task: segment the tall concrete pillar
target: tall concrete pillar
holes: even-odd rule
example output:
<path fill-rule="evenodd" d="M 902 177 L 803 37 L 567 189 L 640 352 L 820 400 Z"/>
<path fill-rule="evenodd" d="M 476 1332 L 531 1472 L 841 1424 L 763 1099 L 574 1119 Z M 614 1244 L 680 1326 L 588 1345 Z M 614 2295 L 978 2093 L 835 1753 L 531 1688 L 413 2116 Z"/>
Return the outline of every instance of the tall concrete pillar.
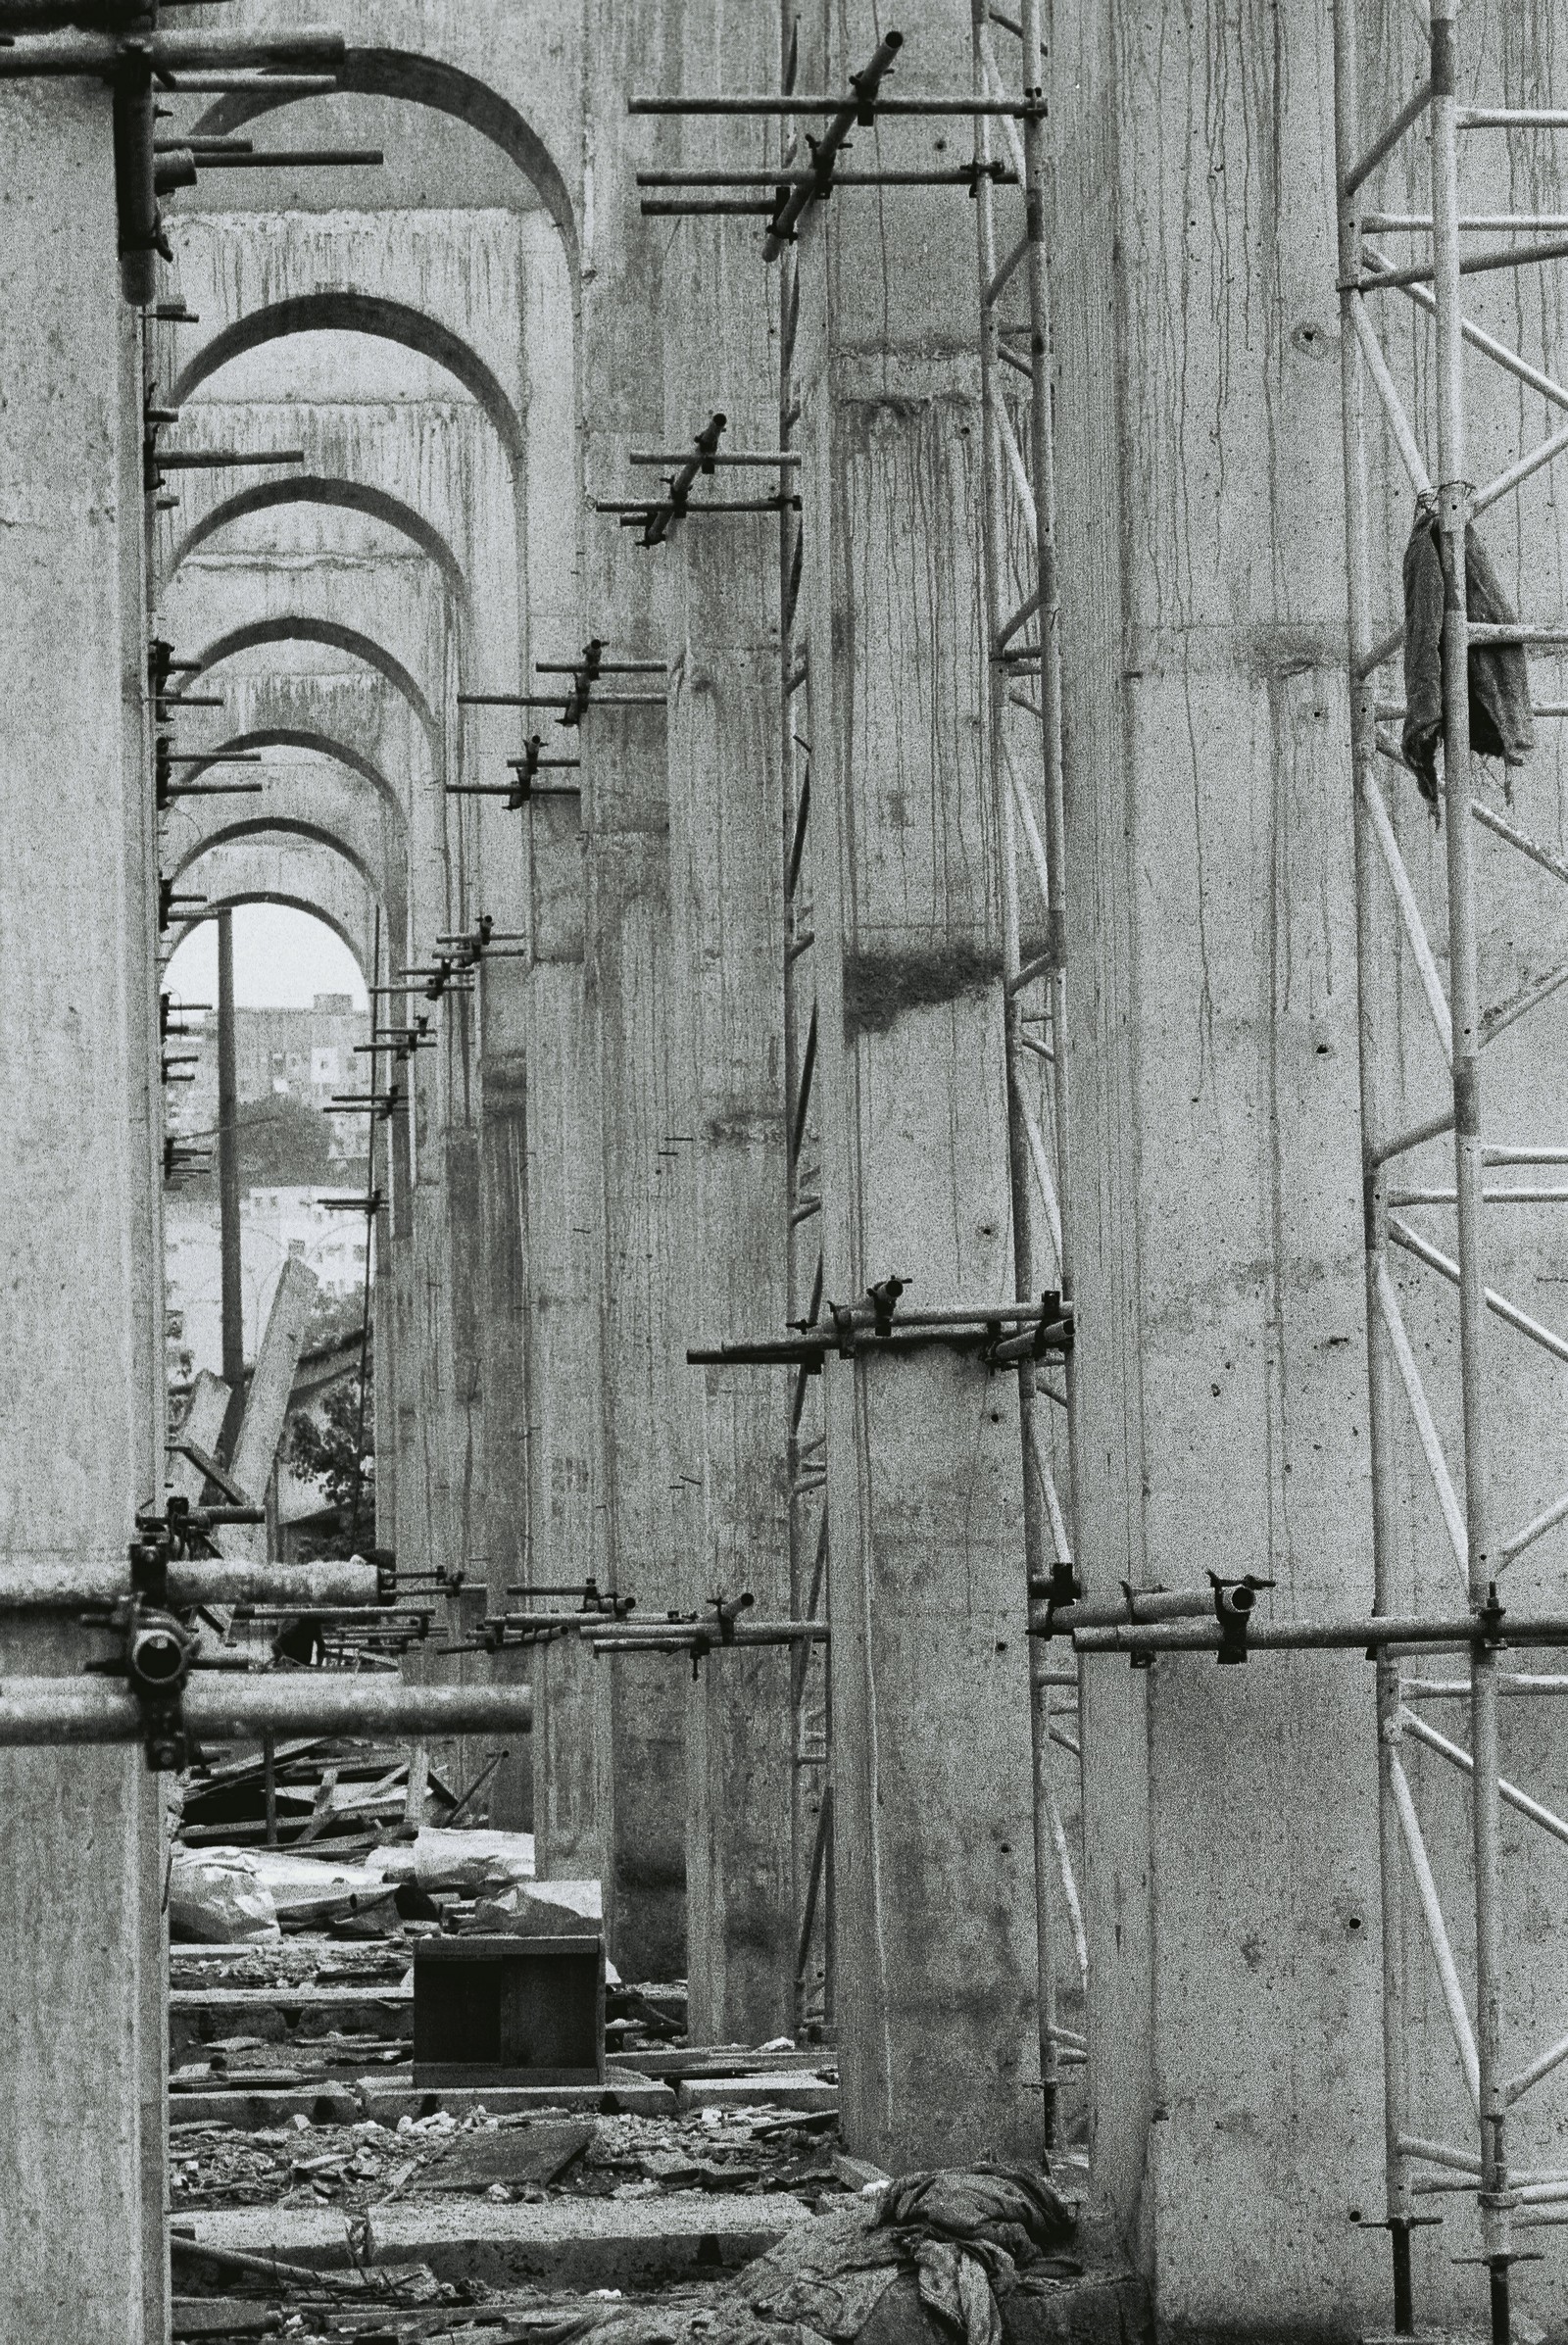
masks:
<path fill-rule="evenodd" d="M 1372 1592 L 1357 1117 L 1356 987 L 1347 714 L 1328 12 L 1295 5 L 1271 17 L 1271 70 L 1259 79 L 1251 30 L 1214 5 L 1181 18 L 1086 3 L 1056 12 L 1054 37 L 1055 401 L 1068 832 L 1067 931 L 1082 1450 L 1079 1563 L 1092 1594 L 1131 1583 L 1202 1587 L 1206 1571 L 1271 1575 L 1286 1615 L 1363 1612 Z M 1146 1674 L 1086 1663 L 1083 1710 L 1092 2173 L 1141 2248 L 1169 2332 L 1259 2335 L 1318 2321 L 1352 2334 L 1387 2307 L 1387 2245 L 1353 2225 L 1383 2215 L 1374 1724 L 1370 1673 L 1358 1659 L 1301 1654 L 1240 1669 L 1170 1655 Z"/>
<path fill-rule="evenodd" d="M 7 1553 L 54 1547 L 67 1559 L 126 1541 L 137 1503 L 162 1490 L 162 1303 L 154 1154 L 153 834 L 145 734 L 138 343 L 119 288 L 109 96 L 99 85 L 25 82 L 0 91 L 0 206 L 6 216 L 0 582 L 8 634 L 4 706 L 7 850 L 0 872 L 0 1072 L 9 1105 L 0 1137 L 0 1195 L 5 1207 L 4 1343 L 0 1347 L 0 1580 Z M 7 2332 L 117 2345 L 163 2338 L 167 2317 L 160 1934 L 161 1803 L 136 1749 L 6 1753 L 0 1771 L 9 1850 L 0 1945 L 8 1984 L 0 2016 L 0 2179 Z M 0 1667 L 71 1674 L 107 1646 L 74 1622 L 23 1627 L 0 1620 Z"/>
<path fill-rule="evenodd" d="M 585 990 L 600 1083 L 599 1185 L 604 1235 L 601 1335 L 607 1409 L 604 1494 L 609 1569 L 648 1615 L 680 1605 L 687 1586 L 677 1547 L 682 1376 L 678 1246 L 682 1170 L 672 1083 L 665 719 L 658 709 L 590 714 L 582 738 L 586 849 Z M 625 115 L 625 92 L 671 81 L 662 8 L 628 10 L 604 0 L 588 12 L 588 52 L 596 59 L 587 134 L 596 181 L 614 195 L 595 208 L 584 258 L 582 399 L 585 488 L 590 499 L 627 494 L 627 454 L 664 430 L 661 257 L 629 200 L 633 172 L 649 132 Z M 685 1683 L 666 1658 L 633 1655 L 600 1660 L 602 1724 L 612 1751 L 612 1837 L 606 1884 L 612 1956 L 626 1976 L 672 1977 L 685 1971 Z M 668 556 L 637 552 L 629 532 L 588 511 L 585 623 L 619 658 L 661 655 Z"/>
<path fill-rule="evenodd" d="M 802 733 L 811 742 L 811 836 L 826 1297 L 848 1303 L 889 1274 L 910 1281 L 909 1305 L 995 1302 L 1011 1293 L 999 922 L 1000 854 L 982 763 L 986 661 L 979 551 L 980 443 L 972 221 L 960 189 L 837 197 L 802 227 L 799 342 L 808 679 Z M 972 1356 L 937 1351 L 825 1366 L 838 2014 L 845 2133 L 853 2148 L 892 2168 L 1032 2150 L 1041 2140 L 1021 1506 L 1015 1395 Z M 904 11 L 900 91 L 969 86 L 968 24 L 934 3 Z M 836 10 L 804 20 L 800 87 L 839 88 L 866 55 L 842 45 Z M 870 167 L 884 143 L 861 131 L 856 157 Z"/>
<path fill-rule="evenodd" d="M 677 1144 L 691 1168 L 680 1227 L 685 1327 L 694 1335 L 776 1334 L 787 1316 L 783 1061 L 783 840 L 778 750 L 778 520 L 737 514 L 681 525 L 664 557 L 673 566 L 669 744 L 670 901 L 676 1022 Z M 790 1655 L 780 1646 L 710 1656 L 689 1689 L 687 1851 L 689 2009 L 693 2041 L 763 2041 L 791 2027 L 795 1927 L 791 1878 Z M 790 1606 L 786 1382 L 766 1368 L 686 1370 L 673 1360 L 699 1487 L 680 1512 L 690 1610 L 749 1590 L 757 1618 L 787 1618 Z M 767 449 L 777 440 L 776 277 L 761 266 L 757 222 L 688 221 L 665 267 L 674 325 L 667 347 L 664 446 L 678 449 L 713 409 L 727 415 L 725 447 Z M 765 87 L 777 70 L 777 29 L 770 11 L 720 3 L 688 24 L 680 84 L 687 89 Z M 726 140 L 710 118 L 687 124 L 686 161 L 707 163 L 726 144 L 749 151 L 751 125 Z M 702 493 L 734 497 L 772 493 L 772 473 L 720 469 Z"/>

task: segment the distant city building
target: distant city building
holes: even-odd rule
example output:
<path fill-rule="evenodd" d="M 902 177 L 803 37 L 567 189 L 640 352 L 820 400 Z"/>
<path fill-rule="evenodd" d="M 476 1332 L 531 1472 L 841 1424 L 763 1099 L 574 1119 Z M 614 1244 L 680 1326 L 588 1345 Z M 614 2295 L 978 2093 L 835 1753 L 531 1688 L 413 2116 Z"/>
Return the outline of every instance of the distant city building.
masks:
<path fill-rule="evenodd" d="M 281 1096 L 315 1106 L 329 1117 L 331 1157 L 344 1163 L 362 1159 L 366 1145 L 366 1117 L 331 1111 L 333 1095 L 370 1089 L 371 1059 L 356 1047 L 370 1041 L 370 1015 L 355 1009 L 350 994 L 318 994 L 310 1008 L 239 1007 L 235 1013 L 235 1050 L 238 1098 L 244 1103 Z M 167 1129 L 178 1135 L 212 1132 L 216 1125 L 218 1081 L 216 1013 L 188 1012 L 182 1020 L 195 1031 L 169 1041 L 170 1057 L 193 1056 L 195 1063 L 178 1071 L 195 1079 L 169 1086 Z"/>
<path fill-rule="evenodd" d="M 364 1293 L 368 1232 L 364 1214 L 330 1211 L 318 1199 L 364 1194 L 356 1189 L 324 1188 L 258 1188 L 245 1193 L 241 1204 L 241 1280 L 246 1359 L 253 1358 L 283 1265 L 291 1257 L 303 1260 L 316 1274 L 323 1295 L 346 1297 Z M 166 1296 L 172 1339 L 185 1375 L 221 1368 L 221 1267 L 217 1205 L 171 1191 L 166 1197 Z"/>

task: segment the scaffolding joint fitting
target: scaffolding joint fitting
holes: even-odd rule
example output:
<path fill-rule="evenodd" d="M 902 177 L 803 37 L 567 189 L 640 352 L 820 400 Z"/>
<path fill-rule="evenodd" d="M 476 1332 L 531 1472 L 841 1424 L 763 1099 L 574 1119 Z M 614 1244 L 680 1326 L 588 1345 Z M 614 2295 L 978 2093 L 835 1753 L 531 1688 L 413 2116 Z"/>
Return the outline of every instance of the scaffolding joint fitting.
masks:
<path fill-rule="evenodd" d="M 1221 1640 L 1216 1659 L 1220 1666 L 1245 1664 L 1248 1658 L 1248 1629 L 1257 1593 L 1274 1587 L 1274 1580 L 1248 1574 L 1239 1579 L 1227 1579 L 1210 1571 L 1208 1575 L 1213 1591 L 1214 1609 L 1221 1633 Z"/>
<path fill-rule="evenodd" d="M 1495 1582 L 1489 1583 L 1487 1602 L 1476 1609 L 1476 1618 L 1482 1633 L 1481 1640 L 1486 1650 L 1494 1651 L 1504 1647 L 1506 1640 L 1503 1632 L 1506 1611 L 1499 1598 Z"/>
<path fill-rule="evenodd" d="M 1047 1608 L 1046 1620 L 1038 1629 L 1031 1629 L 1031 1634 L 1048 1638 L 1056 1634 L 1070 1634 L 1070 1629 L 1059 1628 L 1054 1617 L 1058 1610 L 1069 1607 L 1082 1600 L 1084 1589 L 1072 1560 L 1059 1558 L 1054 1561 L 1051 1572 L 1043 1584 L 1031 1584 L 1030 1593 L 1042 1592 Z M 1147 1657 L 1134 1655 L 1135 1666 L 1142 1661 L 1147 1665 Z M 1123 1582 L 1124 1592 L 1131 1593 L 1128 1584 Z"/>

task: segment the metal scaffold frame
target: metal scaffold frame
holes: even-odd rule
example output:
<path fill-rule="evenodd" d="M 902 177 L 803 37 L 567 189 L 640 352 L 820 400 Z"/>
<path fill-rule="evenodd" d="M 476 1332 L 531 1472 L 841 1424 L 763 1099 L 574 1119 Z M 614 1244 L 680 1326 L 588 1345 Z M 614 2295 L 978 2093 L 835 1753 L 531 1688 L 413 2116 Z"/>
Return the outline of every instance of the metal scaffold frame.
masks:
<path fill-rule="evenodd" d="M 781 504 L 779 544 L 780 769 L 782 790 L 783 1031 L 786 1102 L 787 1319 L 798 1326 L 817 1323 L 824 1301 L 820 1144 L 813 1107 L 818 1027 L 808 847 L 811 789 L 811 704 L 806 630 L 799 624 L 805 550 L 804 516 Z M 825 1648 L 801 1640 L 791 1653 L 792 1860 L 797 1930 L 794 1992 L 797 2033 L 811 2024 L 812 1954 L 818 1954 L 821 1976 L 821 2025 L 830 2028 L 834 2020 L 832 1792 L 829 1766 L 830 1697 Z M 828 1621 L 828 1526 L 822 1380 L 802 1364 L 790 1380 L 788 1449 L 790 1616 L 799 1622 Z M 780 251 L 778 449 L 790 452 L 800 417 L 793 364 L 800 304 L 799 247 L 791 240 Z M 796 86 L 798 54 L 792 8 L 781 10 L 781 93 L 788 96 Z M 781 132 L 781 169 L 788 169 L 800 145 L 799 127 Z"/>
<path fill-rule="evenodd" d="M 1484 644 L 1568 645 L 1568 626 L 1470 621 L 1467 611 L 1467 532 L 1474 517 L 1568 449 L 1568 430 L 1558 429 L 1478 490 L 1467 478 L 1467 346 L 1564 411 L 1568 390 L 1463 315 L 1462 277 L 1487 270 L 1528 269 L 1568 252 L 1562 238 L 1463 251 L 1466 235 L 1561 230 L 1568 220 L 1537 215 L 1466 216 L 1461 207 L 1461 143 L 1472 132 L 1568 128 L 1568 111 L 1465 105 L 1458 92 L 1458 0 L 1411 6 L 1429 45 L 1430 75 L 1385 126 L 1369 129 L 1363 119 L 1355 0 L 1336 0 L 1335 26 L 1340 274 L 1366 1258 L 1376 1612 L 1396 1609 L 1403 1497 L 1396 1425 L 1407 1408 L 1464 1588 L 1472 1627 L 1463 1678 L 1410 1677 L 1396 1645 L 1377 1646 L 1387 2218 L 1393 2244 L 1396 2329 L 1414 2331 L 1411 2240 L 1418 2197 L 1439 2190 L 1475 2191 L 1496 2345 L 1508 2337 L 1516 2230 L 1552 2219 L 1532 2211 L 1568 2198 L 1568 2171 L 1519 2171 L 1508 2164 L 1509 2110 L 1568 2057 L 1567 2036 L 1509 2076 L 1500 2020 L 1505 1979 L 1500 1808 L 1504 1804 L 1567 1842 L 1568 1824 L 1500 1776 L 1497 1722 L 1502 1697 L 1568 1693 L 1568 1678 L 1502 1672 L 1498 1652 L 1526 1625 L 1504 1617 L 1496 1589 L 1506 1567 L 1568 1515 L 1568 1494 L 1505 1538 L 1494 1479 L 1507 1426 L 1484 1383 L 1490 1316 L 1555 1360 L 1568 1362 L 1568 1342 L 1488 1285 L 1489 1228 L 1496 1205 L 1568 1201 L 1568 1188 L 1487 1188 L 1494 1166 L 1568 1165 L 1568 1146 L 1489 1141 L 1483 1120 L 1483 1053 L 1490 1041 L 1568 981 L 1562 968 L 1489 1014 L 1481 1003 L 1478 824 L 1566 884 L 1568 866 L 1474 794 L 1470 649 Z M 1378 406 L 1420 508 L 1435 518 L 1443 577 L 1442 806 L 1447 901 L 1447 991 L 1385 798 L 1381 765 L 1407 763 L 1386 723 L 1405 712 L 1378 698 L 1379 681 L 1403 645 L 1403 627 L 1381 631 L 1376 613 L 1369 414 Z M 1411 2112 L 1419 2060 L 1400 1956 L 1412 1885 L 1479 2137 L 1476 2150 L 1422 2137 Z M 1468 1777 L 1473 1873 L 1475 1991 L 1472 2018 L 1401 1747 L 1409 1739 Z M 1394 1246 L 1457 1291 L 1459 1461 L 1451 1468 L 1390 1269 Z M 1412 1130 L 1390 1130 L 1382 1094 L 1397 1040 L 1389 980 L 1402 942 L 1416 972 L 1447 1073 L 1446 1097 Z M 1369 300 L 1396 294 L 1429 317 L 1434 469 L 1427 468 L 1419 404 L 1402 399 Z M 1381 212 L 1366 191 L 1379 170 L 1423 123 L 1430 134 L 1431 215 Z M 1401 1158 L 1452 1133 L 1453 1186 L 1396 1186 Z M 1431 1728 L 1412 1705 L 1424 1699 L 1465 1699 L 1470 1711 L 1470 1750 Z M 1417 1206 L 1451 1208 L 1457 1225 L 1451 1255 L 1403 1218 Z M 1419 260 L 1396 265 L 1374 238 L 1412 235 Z"/>
<path fill-rule="evenodd" d="M 976 207 L 983 430 L 982 548 L 988 661 L 988 753 L 1002 860 L 1004 1023 L 1015 1299 L 1039 1299 L 1044 1249 L 1066 1314 L 1073 1295 L 1068 1191 L 1064 813 L 1051 393 L 1052 325 L 1046 248 L 1046 126 L 1042 112 L 1023 107 L 1017 119 L 976 111 L 973 193 Z M 1048 1641 L 1029 1637 L 1041 2060 L 1047 2148 L 1058 2146 L 1060 2071 L 1085 2059 L 1083 2036 L 1059 2024 L 1054 1882 L 1071 1923 L 1081 1982 L 1087 1988 L 1087 1954 L 1072 1856 L 1054 1779 L 1061 1755 L 1082 1766 L 1074 1720 L 1054 1698 L 1076 1675 L 1047 1668 Z M 1022 1460 L 1024 1558 L 1031 1599 L 1068 1602 L 1076 1591 L 1072 1467 L 1077 1405 L 1072 1348 L 1061 1354 L 1061 1384 L 1042 1384 L 1035 1359 L 1023 1355 L 1016 1368 Z M 1044 98 L 1042 0 L 1023 0 L 1017 21 L 973 0 L 974 91 L 979 99 Z M 1022 92 L 1008 91 L 991 26 L 998 25 L 1020 47 Z M 1064 1440 L 1052 1439 L 1041 1395 L 1064 1412 Z M 998 160 L 1010 164 L 1023 212 L 1009 182 L 999 185 Z M 1010 379 L 1025 413 L 1021 431 L 1008 405 Z M 1049 1249 L 1036 1246 L 1042 1219 L 1049 1233 Z M 993 154 L 999 124 L 1007 154 Z M 1021 324 L 1014 330 L 1003 320 L 1021 310 Z"/>
<path fill-rule="evenodd" d="M 1064 1002 L 1065 867 L 1051 428 L 1051 326 L 1045 245 L 1046 185 L 1043 6 L 1029 0 L 1019 21 L 973 0 L 972 78 L 966 92 L 888 93 L 904 35 L 889 26 L 842 95 L 799 92 L 796 11 L 782 0 L 778 94 L 633 94 L 632 115 L 776 117 L 781 125 L 777 162 L 748 167 L 639 171 L 645 216 L 755 216 L 765 223 L 760 257 L 780 266 L 778 435 L 774 452 L 727 459 L 717 451 L 718 415 L 698 450 L 706 459 L 779 465 L 779 611 L 788 1318 L 793 1337 L 687 1348 L 690 1364 L 793 1364 L 787 1441 L 791 1599 L 793 1837 L 797 1928 L 796 2027 L 814 2020 L 812 1963 L 820 1948 L 823 2023 L 833 2020 L 833 1833 L 827 1676 L 813 1668 L 813 1649 L 827 1638 L 826 1441 L 818 1373 L 829 1351 L 911 1349 L 933 1340 L 954 1343 L 1015 1374 L 1019 1390 L 1024 1574 L 1030 1642 L 1041 2072 L 1048 2144 L 1058 2144 L 1060 2070 L 1086 2061 L 1085 2041 L 1056 2018 L 1056 1881 L 1082 1979 L 1088 1964 L 1071 1847 L 1053 1770 L 1054 1752 L 1081 1763 L 1071 1711 L 1052 1695 L 1077 1692 L 1077 1672 L 1044 1665 L 1051 1611 L 1074 1601 L 1072 1282 L 1064 1197 L 1068 1141 Z M 891 1276 L 851 1306 L 824 1295 L 820 1145 L 816 1116 L 818 1020 L 809 886 L 812 729 L 801 501 L 784 493 L 784 467 L 800 464 L 796 347 L 800 309 L 797 226 L 841 190 L 963 186 L 977 208 L 984 467 L 978 518 L 987 648 L 980 689 L 999 849 L 1013 1291 L 1010 1299 L 894 1313 L 906 1281 Z M 965 117 L 975 124 L 973 161 L 959 166 L 840 169 L 855 125 L 879 126 L 883 117 Z M 1022 189 L 1022 216 L 1002 262 L 997 190 Z M 1020 43 L 1022 87 L 1009 88 L 997 59 L 992 24 Z M 1054 1286 L 1037 1286 L 1041 1216 L 1049 1226 Z M 1028 382 L 1025 412 L 1016 423 L 1004 388 L 1010 370 Z M 1041 1396 L 1061 1410 L 1061 1432 L 1045 1431 Z M 1043 1377 L 1041 1361 L 1060 1353 L 1061 1383 Z M 1021 300 L 1024 322 L 1014 330 L 1003 319 Z M 999 122 L 1007 152 L 992 151 Z"/>

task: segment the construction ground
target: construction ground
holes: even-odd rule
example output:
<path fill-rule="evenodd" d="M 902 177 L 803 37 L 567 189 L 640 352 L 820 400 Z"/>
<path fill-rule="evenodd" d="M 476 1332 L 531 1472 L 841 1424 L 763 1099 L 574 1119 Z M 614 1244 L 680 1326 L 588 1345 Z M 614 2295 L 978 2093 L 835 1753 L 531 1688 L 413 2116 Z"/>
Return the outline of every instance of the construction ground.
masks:
<path fill-rule="evenodd" d="M 1568 2337 L 1568 18 L 1543 0 L 0 0 L 0 2345 L 128 2345 L 271 2335 L 381 2345 L 1115 2345 Z M 257 906 L 312 916 L 356 962 L 368 1021 L 330 1112 L 336 1184 L 298 1210 L 365 1286 L 325 1319 L 305 1240 L 282 1238 L 265 1313 L 242 1291 L 235 946 Z M 211 1195 L 222 1369 L 171 1366 L 165 1218 Z M 283 1502 L 305 1442 L 336 1455 L 335 1512 Z M 177 1104 L 211 1048 L 218 1108 L 205 1132 Z M 214 953 L 205 1007 L 171 963 Z"/>

